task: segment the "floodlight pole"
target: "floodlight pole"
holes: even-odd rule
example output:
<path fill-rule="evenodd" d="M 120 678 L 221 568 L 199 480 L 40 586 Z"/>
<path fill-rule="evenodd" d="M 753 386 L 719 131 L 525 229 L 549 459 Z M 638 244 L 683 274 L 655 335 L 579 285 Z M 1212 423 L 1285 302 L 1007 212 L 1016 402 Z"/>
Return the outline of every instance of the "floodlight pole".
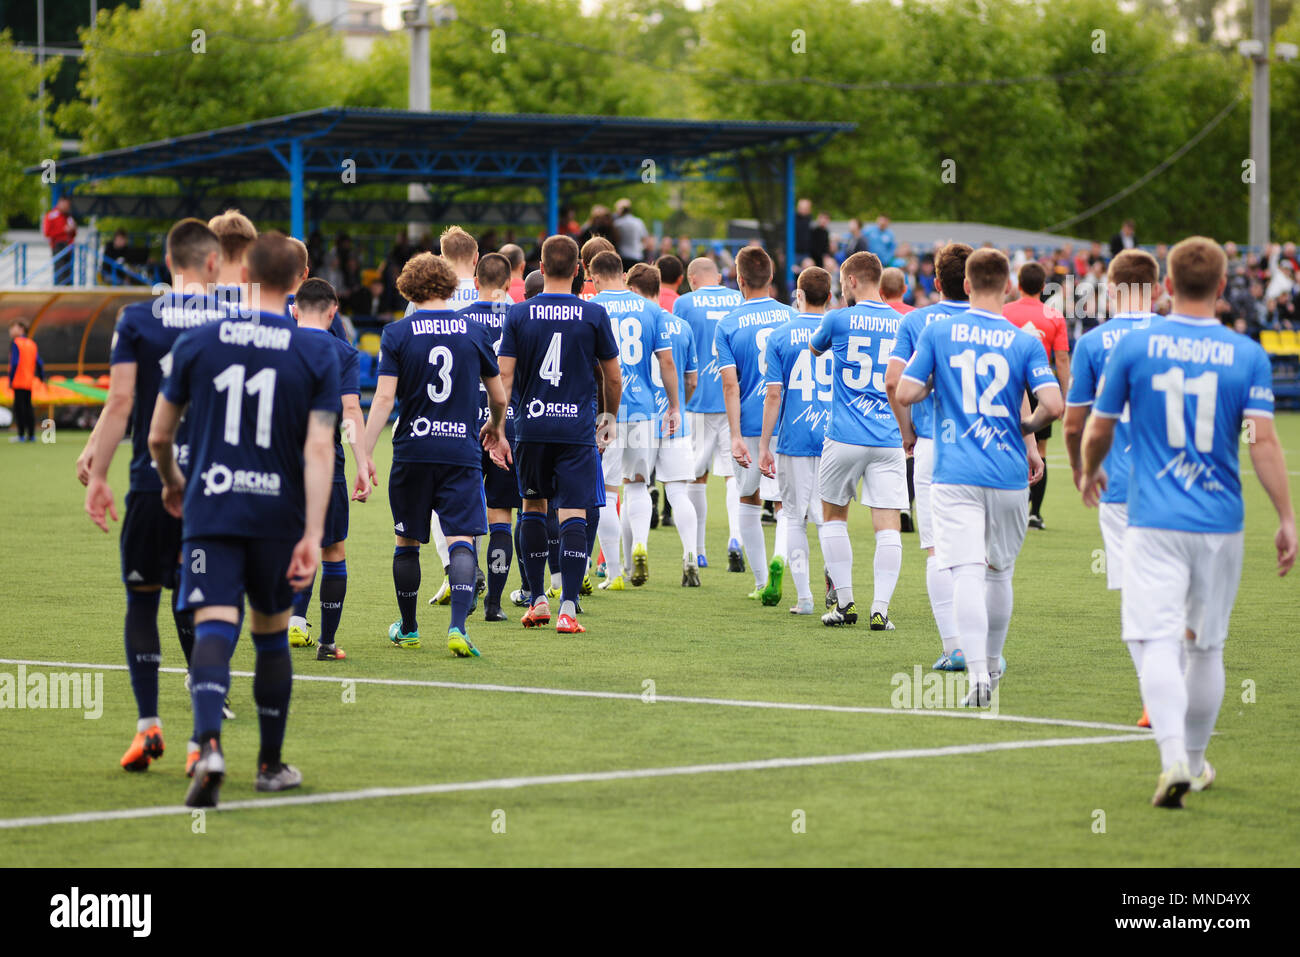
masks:
<path fill-rule="evenodd" d="M 1271 29 L 1269 0 L 1254 0 L 1253 23 L 1253 35 L 1256 46 L 1253 58 L 1250 147 L 1250 155 L 1254 162 L 1254 178 L 1250 185 L 1249 202 L 1249 244 L 1262 250 L 1268 244 L 1270 235 L 1270 130 L 1269 126 L 1270 98 L 1269 46 Z"/>
<path fill-rule="evenodd" d="M 430 35 L 431 23 L 427 0 L 416 0 L 414 7 L 403 11 L 404 24 L 409 29 L 411 38 L 408 79 L 408 109 L 414 112 L 429 112 L 431 107 L 430 79 Z M 408 186 L 408 201 L 415 203 L 426 203 L 430 197 L 423 185 L 413 183 Z M 426 222 L 413 222 L 407 224 L 408 231 L 414 233 L 430 224 Z"/>

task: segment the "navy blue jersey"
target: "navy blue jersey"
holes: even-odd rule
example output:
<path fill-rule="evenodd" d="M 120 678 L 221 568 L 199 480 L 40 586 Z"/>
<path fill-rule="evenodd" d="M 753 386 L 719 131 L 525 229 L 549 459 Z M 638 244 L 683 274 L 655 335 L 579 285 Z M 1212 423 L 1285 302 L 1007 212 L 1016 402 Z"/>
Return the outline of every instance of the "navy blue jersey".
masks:
<path fill-rule="evenodd" d="M 310 332 L 325 332 L 329 337 L 328 341 L 335 352 L 339 361 L 340 389 L 341 396 L 352 395 L 360 396 L 359 367 L 359 351 L 344 339 L 333 334 L 333 330 L 322 330 L 312 327 L 301 327 Z M 346 483 L 345 454 L 342 439 L 342 422 L 341 417 L 335 435 L 335 464 L 334 481 Z"/>
<path fill-rule="evenodd" d="M 479 388 L 482 378 L 499 375 L 490 330 L 478 323 L 451 310 L 419 311 L 386 325 L 382 334 L 378 375 L 397 377 L 396 395 L 399 405 L 399 418 L 393 428 L 393 462 L 437 463 L 481 468 L 482 450 L 478 442 Z"/>
<path fill-rule="evenodd" d="M 153 300 L 127 304 L 119 313 L 111 348 L 111 364 L 136 363 L 135 402 L 131 417 L 132 437 L 132 458 L 130 468 L 130 489 L 136 491 L 156 491 L 162 488 L 148 445 L 148 435 L 159 389 L 167 370 L 172 346 L 184 331 L 229 315 L 229 310 L 214 298 L 194 294 L 186 295 L 172 293 Z M 179 465 L 188 468 L 187 438 L 188 426 L 183 422 L 177 440 Z"/>
<path fill-rule="evenodd" d="M 507 313 L 499 353 L 517 359 L 514 380 L 518 398 L 515 425 L 517 439 L 522 442 L 544 442 L 595 446 L 595 423 L 596 363 L 619 357 L 619 350 L 606 309 L 573 295 L 544 293 L 511 307 Z"/>
<path fill-rule="evenodd" d="M 491 338 L 494 353 L 499 350 L 506 312 L 512 303 L 478 300 L 459 310 L 460 314 L 472 318 L 487 329 Z M 507 440 L 513 445 L 515 434 L 513 419 L 516 407 L 517 389 L 512 389 L 505 419 L 505 428 Z M 480 382 L 480 398 L 479 421 L 480 427 L 491 419 L 487 390 Z"/>
<path fill-rule="evenodd" d="M 161 392 L 172 403 L 188 407 L 186 416 L 190 424 L 191 466 L 184 502 L 185 533 L 188 538 L 219 537 L 289 540 L 300 539 L 305 526 L 304 449 L 311 411 L 340 412 L 339 362 L 330 339 L 312 330 L 301 330 L 283 314 L 262 312 L 249 321 L 219 320 L 189 331 L 178 338 L 172 350 L 170 370 Z"/>
<path fill-rule="evenodd" d="M 351 344 L 351 340 L 341 314 L 337 309 L 327 332 L 347 344 Z M 286 315 L 292 319 L 291 308 L 295 301 L 295 294 L 290 293 L 287 298 L 285 307 Z"/>

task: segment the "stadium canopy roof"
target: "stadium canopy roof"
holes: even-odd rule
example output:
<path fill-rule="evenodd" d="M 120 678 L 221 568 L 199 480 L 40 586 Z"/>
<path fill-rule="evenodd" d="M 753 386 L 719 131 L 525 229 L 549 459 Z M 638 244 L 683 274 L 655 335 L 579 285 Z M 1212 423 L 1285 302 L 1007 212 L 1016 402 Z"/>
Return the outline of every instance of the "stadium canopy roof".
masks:
<path fill-rule="evenodd" d="M 557 232 L 561 188 L 577 192 L 611 184 L 684 180 L 728 180 L 738 161 L 768 159 L 785 182 L 788 246 L 793 244 L 794 156 L 818 148 L 835 135 L 856 128 L 853 123 L 701 121 L 570 115 L 416 112 L 380 109 L 323 108 L 60 161 L 58 181 L 50 186 L 56 196 L 92 182 L 129 177 L 172 177 L 193 189 L 223 188 L 242 181 L 289 179 L 291 232 L 303 238 L 307 185 L 339 187 L 351 161 L 356 183 L 426 183 L 456 191 L 506 185 L 539 187 L 544 193 L 547 230 Z"/>

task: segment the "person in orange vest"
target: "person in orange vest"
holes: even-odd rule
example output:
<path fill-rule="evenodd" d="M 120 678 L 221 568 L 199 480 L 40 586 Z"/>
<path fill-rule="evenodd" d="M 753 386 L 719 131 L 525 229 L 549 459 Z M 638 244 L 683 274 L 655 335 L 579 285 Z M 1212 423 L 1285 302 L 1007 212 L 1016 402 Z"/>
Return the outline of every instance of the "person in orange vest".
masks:
<path fill-rule="evenodd" d="M 10 438 L 11 442 L 34 441 L 35 419 L 31 396 L 34 379 L 38 378 L 44 381 L 44 368 L 35 342 L 27 336 L 28 326 L 24 320 L 14 320 L 9 327 L 11 342 L 9 365 L 10 387 L 13 393 L 13 411 L 19 435 Z"/>
<path fill-rule="evenodd" d="M 42 225 L 42 231 L 49 242 L 52 256 L 57 256 L 67 248 L 74 241 L 77 229 L 76 221 L 72 218 L 70 201 L 66 195 L 59 198 L 54 207 L 45 214 Z M 55 263 L 53 281 L 55 285 L 71 285 L 73 276 L 73 262 L 70 253 Z"/>

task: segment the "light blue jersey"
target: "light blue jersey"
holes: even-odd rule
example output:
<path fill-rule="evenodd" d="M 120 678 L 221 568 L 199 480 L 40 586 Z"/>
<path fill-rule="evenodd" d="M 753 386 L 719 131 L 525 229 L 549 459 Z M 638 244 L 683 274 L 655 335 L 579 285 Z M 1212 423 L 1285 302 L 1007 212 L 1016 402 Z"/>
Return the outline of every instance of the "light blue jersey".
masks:
<path fill-rule="evenodd" d="M 652 420 L 658 415 L 658 404 L 655 397 L 654 374 L 658 363 L 655 352 L 661 348 L 659 341 L 660 323 L 670 315 L 655 303 L 628 289 L 603 291 L 596 294 L 591 301 L 605 308 L 610 318 L 619 347 L 623 391 L 618 414 L 619 421 Z"/>
<path fill-rule="evenodd" d="M 683 319 L 666 314 L 660 325 L 657 351 L 662 351 L 666 345 L 670 349 L 678 377 L 678 389 L 679 407 L 684 412 L 686 404 L 686 374 L 692 372 L 698 373 L 697 353 L 694 334 L 688 323 Z M 659 415 L 657 435 L 661 438 L 665 437 L 665 419 L 668 409 L 668 399 L 657 360 L 652 368 L 652 378 L 656 388 L 656 399 Z M 683 414 L 681 425 L 675 437 L 686 437 L 690 435 L 687 417 Z"/>
<path fill-rule="evenodd" d="M 917 342 L 924 328 L 934 320 L 967 311 L 970 307 L 968 302 L 943 300 L 925 307 L 916 309 L 904 315 L 899 325 L 898 334 L 890 361 L 897 359 L 906 365 L 915 352 Z M 918 437 L 932 440 L 934 436 L 934 423 L 933 398 L 928 396 L 921 401 L 911 406 L 911 416 L 913 428 Z"/>
<path fill-rule="evenodd" d="M 1001 489 L 1025 489 L 1028 485 L 1026 448 L 1021 431 L 1020 405 L 1026 389 L 1060 388 L 1039 340 L 995 313 L 973 309 L 935 321 L 926 326 L 902 377 L 923 384 L 934 377 L 936 458 L 933 475 L 934 484 L 970 485 Z"/>
<path fill-rule="evenodd" d="M 673 315 L 687 321 L 694 334 L 698 360 L 703 365 L 699 370 L 699 381 L 686 409 L 690 412 L 716 414 L 725 412 L 719 365 L 714 345 L 715 333 L 719 321 L 743 302 L 742 294 L 737 290 L 722 286 L 707 286 L 678 297 L 673 306 Z"/>
<path fill-rule="evenodd" d="M 779 454 L 808 457 L 821 455 L 831 408 L 832 392 L 833 356 L 829 351 L 815 358 L 808 347 L 822 319 L 822 315 L 801 314 L 776 329 L 767 340 L 765 383 L 782 385 L 781 407 L 775 430 L 777 437 L 775 451 Z"/>
<path fill-rule="evenodd" d="M 1128 513 L 1130 526 L 1210 533 L 1241 532 L 1244 515 L 1239 468 L 1239 444 L 1244 416 L 1272 417 L 1274 404 L 1271 367 L 1266 353 L 1257 343 L 1224 327 L 1217 319 L 1174 315 L 1145 329 L 1134 329 L 1114 347 L 1104 369 L 1093 415 L 1119 419 L 1126 407 L 1130 410 L 1130 480 L 1128 490 Z"/>
<path fill-rule="evenodd" d="M 1123 313 L 1114 316 L 1079 339 L 1076 345 L 1072 362 L 1070 386 L 1067 402 L 1067 406 L 1091 406 L 1095 401 L 1104 366 L 1114 347 L 1126 334 L 1134 329 L 1145 328 L 1163 318 L 1157 315 L 1145 313 Z M 1116 425 L 1112 446 L 1103 464 L 1109 478 L 1108 486 L 1100 500 L 1109 503 L 1123 503 L 1127 501 L 1130 464 L 1129 458 L 1130 440 L 1129 411 L 1126 406 Z"/>
<path fill-rule="evenodd" d="M 776 328 L 793 318 L 796 314 L 794 309 L 768 296 L 745 301 L 719 322 L 715 334 L 714 348 L 719 369 L 735 367 L 740 393 L 740 419 L 741 437 L 757 437 L 761 435 L 762 417 L 765 394 L 766 352 L 767 341 Z"/>
<path fill-rule="evenodd" d="M 902 317 L 884 302 L 864 299 L 853 306 L 834 310 L 826 314 L 812 340 L 812 346 L 820 352 L 833 352 L 833 402 L 827 437 L 842 443 L 870 447 L 901 446 L 901 435 L 886 393 L 885 374 Z"/>

